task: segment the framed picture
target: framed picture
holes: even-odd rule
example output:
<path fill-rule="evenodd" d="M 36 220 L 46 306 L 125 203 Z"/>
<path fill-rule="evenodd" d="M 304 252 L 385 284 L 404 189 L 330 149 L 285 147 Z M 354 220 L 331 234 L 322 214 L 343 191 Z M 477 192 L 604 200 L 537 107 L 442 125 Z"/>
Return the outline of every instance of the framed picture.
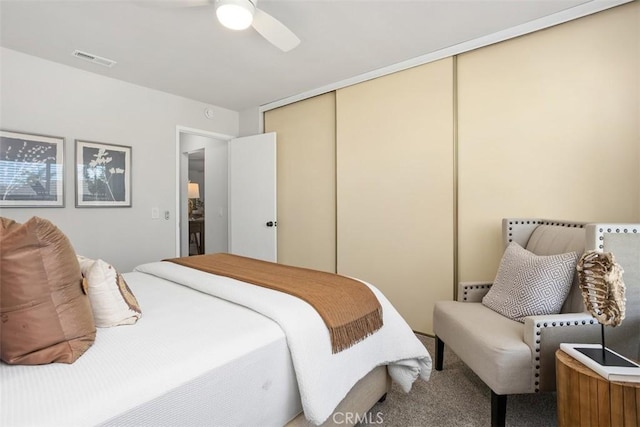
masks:
<path fill-rule="evenodd" d="M 64 138 L 26 133 L 0 130 L 0 207 L 64 207 Z"/>
<path fill-rule="evenodd" d="M 75 152 L 76 158 L 76 207 L 131 207 L 131 147 L 104 143 L 76 140 Z"/>

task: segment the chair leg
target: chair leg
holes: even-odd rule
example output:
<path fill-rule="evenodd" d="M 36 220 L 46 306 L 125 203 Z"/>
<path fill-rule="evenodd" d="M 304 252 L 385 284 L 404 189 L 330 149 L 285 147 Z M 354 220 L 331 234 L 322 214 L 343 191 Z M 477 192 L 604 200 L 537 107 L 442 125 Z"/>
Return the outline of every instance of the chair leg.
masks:
<path fill-rule="evenodd" d="M 436 335 L 435 338 L 436 349 L 435 354 L 435 369 L 438 371 L 442 371 L 443 367 L 444 342 Z"/>
<path fill-rule="evenodd" d="M 507 395 L 499 395 L 491 390 L 491 423 L 492 427 L 505 427 L 506 416 Z"/>

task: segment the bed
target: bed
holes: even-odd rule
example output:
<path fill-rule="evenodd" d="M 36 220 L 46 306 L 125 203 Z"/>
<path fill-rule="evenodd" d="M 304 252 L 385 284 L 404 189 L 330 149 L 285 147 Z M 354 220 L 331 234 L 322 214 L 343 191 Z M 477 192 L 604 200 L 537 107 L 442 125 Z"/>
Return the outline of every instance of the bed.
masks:
<path fill-rule="evenodd" d="M 134 271 L 121 275 L 144 313 L 132 324 L 106 328 L 97 327 L 93 344 L 72 363 L 53 363 L 42 365 L 0 364 L 0 426 L 85 426 L 90 425 L 147 426 L 250 426 L 345 425 L 347 414 L 362 414 L 385 395 L 391 378 L 407 392 L 418 378 L 429 379 L 432 358 L 388 300 L 373 285 L 365 284 L 375 295 L 382 307 L 383 326 L 371 335 L 343 351 L 333 352 L 326 327 L 317 312 L 306 302 L 294 296 L 226 277 L 205 272 L 171 262 L 161 261 L 138 266 Z"/>

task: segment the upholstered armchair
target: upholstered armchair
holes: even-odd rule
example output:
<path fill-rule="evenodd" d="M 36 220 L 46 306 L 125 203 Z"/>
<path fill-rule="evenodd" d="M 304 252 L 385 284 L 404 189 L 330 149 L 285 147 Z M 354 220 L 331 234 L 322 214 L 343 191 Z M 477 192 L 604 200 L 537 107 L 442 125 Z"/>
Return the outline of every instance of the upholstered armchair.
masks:
<path fill-rule="evenodd" d="M 555 353 L 561 342 L 580 343 L 600 343 L 601 326 L 586 310 L 578 283 L 577 274 L 573 274 L 573 281 L 567 284 L 568 295 L 562 304 L 559 314 L 528 315 L 516 321 L 508 317 L 483 304 L 483 299 L 492 287 L 492 283 L 477 282 L 459 283 L 458 301 L 438 301 L 434 306 L 433 322 L 436 339 L 435 370 L 443 370 L 443 350 L 445 344 L 491 388 L 491 413 L 492 425 L 505 425 L 507 395 L 555 391 Z M 580 256 L 589 249 L 612 253 L 624 270 L 623 279 L 626 285 L 626 317 L 623 323 L 615 328 L 606 327 L 606 346 L 632 359 L 640 359 L 640 224 L 595 224 L 537 219 L 503 219 L 502 230 L 505 253 L 496 280 L 500 276 L 507 253 L 515 248 L 512 241 L 536 256 L 566 255 L 575 251 Z"/>

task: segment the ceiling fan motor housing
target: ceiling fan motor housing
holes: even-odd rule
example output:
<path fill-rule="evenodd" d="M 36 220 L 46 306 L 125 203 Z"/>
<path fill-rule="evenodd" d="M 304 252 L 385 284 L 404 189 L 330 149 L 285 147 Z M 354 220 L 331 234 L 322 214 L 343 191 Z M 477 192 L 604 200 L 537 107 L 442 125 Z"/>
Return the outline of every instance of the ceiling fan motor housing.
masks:
<path fill-rule="evenodd" d="M 243 30 L 251 26 L 256 8 L 254 1 L 248 0 L 216 0 L 215 4 L 217 17 L 221 24 L 230 29 L 237 30 Z"/>

